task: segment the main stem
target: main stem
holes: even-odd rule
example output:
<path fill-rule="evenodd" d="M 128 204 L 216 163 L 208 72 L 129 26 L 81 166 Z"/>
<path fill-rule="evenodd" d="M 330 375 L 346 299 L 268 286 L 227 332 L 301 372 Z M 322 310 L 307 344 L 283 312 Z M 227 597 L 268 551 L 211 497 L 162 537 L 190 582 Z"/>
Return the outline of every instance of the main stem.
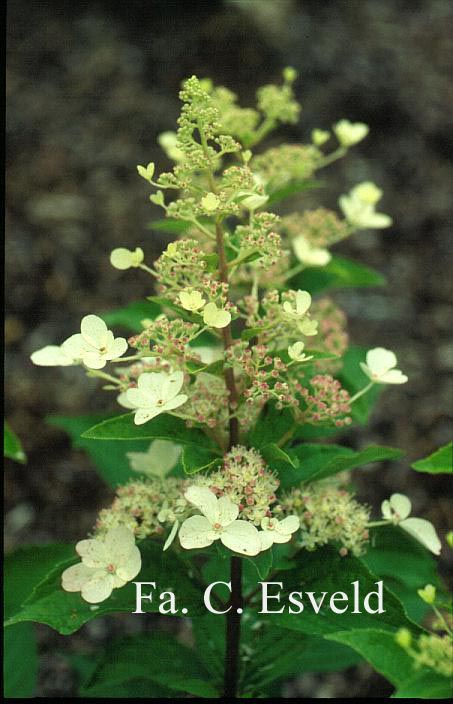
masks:
<path fill-rule="evenodd" d="M 239 675 L 239 651 L 242 607 L 243 600 L 242 595 L 242 562 L 240 557 L 232 557 L 230 565 L 231 593 L 228 612 L 226 618 L 226 643 L 224 681 L 224 699 L 236 699 Z M 239 429 L 238 420 L 235 414 L 238 402 L 238 394 L 234 377 L 234 372 L 232 368 L 226 368 L 224 372 L 225 381 L 229 394 L 229 449 L 238 444 L 239 440 Z M 225 252 L 223 229 L 220 222 L 216 222 L 216 241 L 219 264 L 220 280 L 228 285 L 228 265 Z M 230 324 L 223 329 L 224 348 L 228 349 L 233 343 L 233 339 Z"/>

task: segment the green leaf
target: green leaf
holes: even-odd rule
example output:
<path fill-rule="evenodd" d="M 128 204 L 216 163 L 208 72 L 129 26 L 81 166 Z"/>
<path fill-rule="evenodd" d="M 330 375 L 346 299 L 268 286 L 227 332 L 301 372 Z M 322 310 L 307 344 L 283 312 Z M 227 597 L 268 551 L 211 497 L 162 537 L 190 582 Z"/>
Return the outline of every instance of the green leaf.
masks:
<path fill-rule="evenodd" d="M 162 308 L 167 308 L 176 313 L 181 319 L 197 324 L 201 326 L 202 322 L 201 314 L 192 313 L 188 311 L 181 306 L 178 305 L 171 300 L 163 297 L 155 296 L 150 296 L 146 299 L 158 305 Z"/>
<path fill-rule="evenodd" d="M 399 528 L 392 526 L 387 526 L 371 531 L 371 547 L 361 559 L 373 573 L 384 579 L 386 585 L 403 603 L 410 618 L 417 622 L 421 622 L 430 609 L 417 594 L 417 589 L 422 588 L 427 584 L 433 584 L 438 590 L 442 590 L 441 582 L 437 573 L 437 566 L 436 561 L 431 554 L 411 536 Z"/>
<path fill-rule="evenodd" d="M 135 610 L 136 598 L 135 585 L 130 583 L 119 589 L 115 589 L 107 600 L 94 606 L 84 601 L 79 593 L 68 593 L 61 588 L 61 573 L 68 564 L 59 565 L 40 581 L 33 578 L 28 571 L 28 564 L 21 562 L 20 571 L 26 576 L 28 596 L 13 615 L 9 617 L 5 625 L 9 626 L 19 622 L 32 621 L 45 624 L 65 635 L 73 633 L 90 620 L 112 613 L 122 612 L 131 613 Z M 143 600 L 142 609 L 146 612 L 157 612 L 160 604 L 159 592 L 170 591 L 176 594 L 178 614 L 183 606 L 188 609 L 188 616 L 198 615 L 204 611 L 202 594 L 192 583 L 186 575 L 187 571 L 184 564 L 177 555 L 162 552 L 162 545 L 148 539 L 139 544 L 143 565 L 141 572 L 134 581 L 157 583 L 155 592 L 151 587 L 143 586 L 143 595 L 153 591 L 153 601 Z M 74 556 L 70 563 L 77 562 L 73 546 L 64 546 Z M 37 561 L 43 549 L 37 546 L 34 549 Z"/>
<path fill-rule="evenodd" d="M 125 307 L 104 313 L 101 316 L 108 326 L 121 326 L 133 332 L 140 332 L 143 328 L 140 322 L 145 319 L 150 319 L 154 320 L 160 313 L 161 309 L 159 305 L 150 301 L 137 301 L 131 303 Z"/>
<path fill-rule="evenodd" d="M 396 643 L 394 633 L 376 628 L 338 632 L 325 637 L 329 639 L 343 644 L 352 648 L 371 664 L 374 669 L 381 674 L 393 684 L 397 686 L 412 675 L 414 670 L 414 664 L 412 659 L 401 646 Z"/>
<path fill-rule="evenodd" d="M 293 458 L 283 449 L 274 443 L 267 444 L 261 449 L 261 453 L 268 464 L 274 469 L 281 471 L 286 469 L 290 472 L 298 467 L 298 460 Z"/>
<path fill-rule="evenodd" d="M 66 417 L 52 416 L 47 419 L 50 424 L 63 429 L 70 435 L 73 447 L 87 452 L 93 461 L 98 472 L 105 482 L 114 488 L 125 483 L 132 478 L 136 479 L 138 475 L 130 467 L 126 452 L 146 452 L 149 446 L 149 441 L 145 440 L 139 441 L 135 440 L 125 441 L 110 440 L 100 443 L 96 440 L 85 438 L 83 434 L 98 423 L 105 421 L 105 416 L 88 415 L 90 416 Z"/>
<path fill-rule="evenodd" d="M 4 423 L 4 457 L 7 457 L 23 464 L 25 464 L 27 460 L 19 439 L 9 426 L 5 420 Z"/>
<path fill-rule="evenodd" d="M 87 439 L 102 440 L 146 440 L 159 439 L 170 440 L 179 444 L 191 444 L 207 448 L 216 449 L 210 439 L 200 430 L 196 428 L 187 428 L 185 423 L 182 419 L 165 414 L 161 415 L 142 425 L 135 425 L 132 412 L 124 415 L 114 417 L 103 421 L 83 432 L 82 437 Z"/>
<path fill-rule="evenodd" d="M 410 466 L 417 471 L 435 474 L 445 473 L 450 474 L 453 472 L 453 442 L 451 442 L 437 450 L 429 456 L 423 459 L 418 460 Z"/>
<path fill-rule="evenodd" d="M 290 279 L 292 288 L 298 288 L 309 291 L 313 295 L 332 289 L 380 286 L 384 285 L 386 282 L 385 278 L 378 272 L 346 258 L 340 257 L 335 255 L 328 264 L 322 267 L 309 267 L 305 269 L 299 274 Z"/>
<path fill-rule="evenodd" d="M 176 234 L 179 234 L 183 232 L 193 225 L 193 223 L 186 221 L 169 218 L 163 218 L 165 219 L 160 219 L 150 222 L 147 226 L 148 229 Z"/>
<path fill-rule="evenodd" d="M 276 204 L 287 198 L 302 192 L 322 187 L 324 185 L 322 181 L 308 180 L 304 180 L 300 181 L 295 181 L 281 188 L 276 190 L 269 194 L 269 198 L 266 203 L 266 207 L 274 206 Z"/>
<path fill-rule="evenodd" d="M 4 660 L 3 664 L 4 686 L 4 697 L 9 698 L 34 698 L 36 687 L 38 664 L 36 639 L 33 624 L 21 623 L 4 630 Z"/>
<path fill-rule="evenodd" d="M 190 475 L 211 469 L 221 464 L 222 460 L 217 453 L 216 455 L 211 451 L 196 445 L 187 445 L 183 447 L 182 458 L 182 462 L 185 473 Z"/>
<path fill-rule="evenodd" d="M 343 471 L 349 471 L 355 468 L 364 466 L 370 463 L 399 458 L 403 453 L 398 449 L 379 446 L 371 446 L 361 451 L 355 451 L 347 447 L 333 444 L 327 445 L 304 443 L 287 451 L 296 467 L 292 470 L 287 467 L 279 468 L 279 476 L 281 484 L 281 488 L 286 489 L 304 482 L 322 479 Z"/>
<path fill-rule="evenodd" d="M 150 633 L 121 639 L 110 644 L 105 655 L 101 660 L 93 676 L 81 692 L 82 696 L 95 696 L 92 692 L 98 692 L 100 686 L 122 685 L 133 678 L 144 678 L 170 689 L 205 698 L 218 698 L 219 692 L 209 681 L 209 675 L 198 658 L 196 652 L 181 644 L 170 634 L 164 632 Z"/>
<path fill-rule="evenodd" d="M 272 548 L 259 553 L 257 556 L 246 558 L 246 571 L 248 570 L 249 566 L 253 568 L 253 578 L 257 573 L 260 580 L 265 580 L 270 573 L 273 565 L 273 553 Z M 247 574 L 245 574 L 245 578 L 247 579 Z"/>
<path fill-rule="evenodd" d="M 285 610 L 280 614 L 275 613 L 267 618 L 275 625 L 313 635 L 324 635 L 342 630 L 352 631 L 379 627 L 383 630 L 395 631 L 404 626 L 414 633 L 420 633 L 419 627 L 407 618 L 403 606 L 394 594 L 383 585 L 384 613 L 370 614 L 363 609 L 363 600 L 365 595 L 376 591 L 379 578 L 371 572 L 361 560 L 351 555 L 342 558 L 333 546 L 325 546 L 313 552 L 301 551 L 297 555 L 298 565 L 296 569 L 284 571 L 284 579 L 277 580 L 283 583 L 280 602 L 270 600 L 270 608 L 275 611 L 284 606 Z M 304 611 L 300 614 L 290 614 L 288 608 L 288 593 L 293 592 L 303 592 Z M 339 604 L 342 609 L 348 603 L 348 610 L 342 614 L 334 613 L 329 606 L 330 595 L 336 592 L 344 592 L 349 600 Z M 326 591 L 326 596 L 319 613 L 315 613 L 309 602 L 307 592 L 314 592 L 318 601 Z M 354 605 L 354 581 L 359 583 L 359 613 L 353 613 Z M 374 609 L 378 598 L 374 597 L 370 602 Z M 278 587 L 273 587 L 272 595 L 279 591 Z"/>
<path fill-rule="evenodd" d="M 353 395 L 364 387 L 369 383 L 369 379 L 360 368 L 360 362 L 365 362 L 367 349 L 359 346 L 351 346 L 344 355 L 343 360 L 343 367 L 341 371 L 337 376 L 339 380 L 349 393 Z M 362 425 L 366 425 L 382 390 L 382 385 L 375 384 L 366 394 L 353 403 L 351 415 L 354 421 Z"/>
<path fill-rule="evenodd" d="M 443 699 L 450 700 L 453 695 L 453 691 L 452 684 L 450 679 L 430 670 L 425 669 L 416 673 L 410 678 L 402 683 L 397 690 L 392 696 L 392 698 L 429 699 Z"/>
<path fill-rule="evenodd" d="M 248 434 L 248 444 L 255 448 L 260 449 L 270 444 L 278 444 L 286 435 L 296 428 L 295 423 L 292 413 L 289 409 L 277 410 L 274 404 L 267 403 L 263 409 L 255 425 Z"/>

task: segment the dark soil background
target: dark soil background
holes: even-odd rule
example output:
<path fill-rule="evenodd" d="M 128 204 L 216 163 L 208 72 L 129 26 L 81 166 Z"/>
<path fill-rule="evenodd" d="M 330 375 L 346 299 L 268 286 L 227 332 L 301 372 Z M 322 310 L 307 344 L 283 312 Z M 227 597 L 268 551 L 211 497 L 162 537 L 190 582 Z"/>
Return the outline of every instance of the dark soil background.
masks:
<path fill-rule="evenodd" d="M 28 355 L 43 345 L 62 341 L 76 330 L 81 316 L 119 306 L 150 293 L 147 279 L 113 270 L 107 257 L 114 246 L 142 246 L 152 262 L 165 242 L 145 226 L 161 214 L 148 203 L 146 185 L 137 177 L 135 164 L 156 160 L 159 170 L 169 166 L 156 144 L 156 135 L 174 127 L 179 108 L 177 93 L 182 79 L 195 73 L 235 90 L 245 104 L 252 104 L 256 87 L 278 79 L 282 68 L 289 63 L 301 72 L 295 88 L 303 106 L 302 123 L 278 133 L 288 141 L 308 140 L 312 127 L 326 128 L 342 117 L 369 123 L 371 134 L 343 161 L 329 168 L 330 189 L 316 194 L 324 205 L 335 207 L 337 196 L 361 180 L 372 180 L 385 190 L 381 209 L 393 216 L 395 225 L 389 230 L 357 235 L 338 249 L 387 275 L 388 288 L 338 292 L 334 297 L 349 314 L 353 342 L 394 349 L 411 383 L 386 390 L 368 428 L 354 431 L 346 440 L 358 446 L 371 442 L 403 447 L 408 460 L 364 472 L 358 479 L 359 497 L 377 507 L 392 490 L 410 493 L 416 514 L 432 519 L 443 537 L 448 527 L 448 487 L 446 478 L 417 474 L 409 469 L 410 461 L 426 455 L 451 438 L 453 343 L 451 319 L 453 251 L 450 229 L 453 220 L 451 142 L 453 90 L 452 2 L 448 0 L 252 0 L 192 2 L 130 0 L 126 3 L 11 0 L 8 5 L 7 142 L 6 415 L 22 440 L 30 461 L 25 467 L 6 462 L 6 546 L 57 541 L 76 541 L 91 529 L 97 511 L 112 498 L 84 454 L 71 449 L 67 436 L 45 424 L 47 413 L 75 414 L 108 408 L 109 399 L 77 369 L 33 368 Z M 73 696 L 76 680 L 65 660 L 64 653 L 92 653 L 113 634 L 133 632 L 148 626 L 131 615 L 95 621 L 70 638 L 62 638 L 44 626 L 38 629 L 42 653 L 39 696 Z M 372 697 L 388 695 L 392 688 L 364 666 L 344 674 L 305 677 L 285 688 L 286 697 Z M 441 565 L 446 575 L 450 558 L 444 548 Z M 304 207 L 308 201 L 294 201 L 294 207 Z"/>

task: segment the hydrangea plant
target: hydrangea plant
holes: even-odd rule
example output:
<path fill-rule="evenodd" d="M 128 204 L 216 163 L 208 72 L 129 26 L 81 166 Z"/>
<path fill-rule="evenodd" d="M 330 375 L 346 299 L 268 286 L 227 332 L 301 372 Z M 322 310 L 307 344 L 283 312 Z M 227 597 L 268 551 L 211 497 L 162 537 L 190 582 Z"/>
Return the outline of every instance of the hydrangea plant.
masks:
<path fill-rule="evenodd" d="M 438 555 L 442 546 L 434 528 L 426 519 L 411 516 L 411 501 L 398 493 L 382 503 L 382 515 L 372 519 L 371 508 L 355 498 L 349 473 L 359 467 L 400 457 L 400 450 L 376 445 L 359 450 L 330 442 L 335 434 L 367 419 L 382 387 L 408 383 L 393 351 L 378 347 L 367 351 L 349 344 L 345 315 L 328 294 L 337 287 L 379 284 L 383 278 L 376 272 L 335 254 L 335 244 L 367 228 L 390 228 L 392 219 L 376 209 L 383 192 L 372 182 L 359 183 L 339 199 L 339 212 L 321 207 L 277 215 L 274 207 L 294 194 L 322 185 L 314 176 L 367 136 L 368 125 L 340 119 L 331 130 L 313 129 L 310 144 L 282 144 L 265 149 L 260 143 L 280 125 L 297 123 L 301 109 L 292 90 L 296 71 L 286 68 L 281 85 L 266 85 L 257 91 L 257 109 L 240 107 L 232 91 L 193 76 L 183 83 L 177 132 L 164 132 L 158 140 L 174 167 L 157 175 L 154 162 L 136 168 L 150 190 L 150 201 L 163 210 L 164 218 L 152 226 L 176 235 L 156 261 L 146 263 L 146 248 L 117 248 L 110 253 L 110 263 L 118 272 L 118 283 L 127 286 L 128 269 L 152 278 L 153 296 L 105 316 L 89 313 L 81 321 L 80 332 L 31 354 L 32 363 L 43 366 L 77 366 L 115 396 L 122 413 L 103 418 L 53 419 L 95 458 L 102 475 L 116 489 L 113 503 L 100 511 L 90 536 L 71 546 L 44 546 L 12 557 L 13 568 L 23 565 L 28 587 L 8 616 L 9 627 L 26 620 L 44 623 L 67 635 L 92 619 L 112 612 L 159 612 L 190 619 L 195 646 L 189 647 L 161 632 L 125 639 L 100 656 L 82 688 L 82 696 L 110 696 L 114 684 L 133 697 L 142 686 L 149 696 L 274 697 L 282 680 L 300 672 L 342 669 L 363 658 L 405 692 L 414 677 L 422 687 L 445 691 L 447 669 L 444 650 L 420 625 L 430 592 L 414 593 L 425 586 L 427 574 L 440 590 L 429 552 Z M 369 592 L 383 579 L 385 610 L 376 615 L 360 609 L 351 614 L 323 603 L 322 592 L 334 592 L 346 601 L 358 589 Z M 292 590 L 322 596 L 313 613 L 284 607 Z M 265 582 L 281 587 L 267 611 L 261 600 Z M 126 340 L 109 328 L 117 326 L 134 333 Z M 207 588 L 213 609 L 205 609 Z M 155 582 L 164 594 L 150 593 Z"/>

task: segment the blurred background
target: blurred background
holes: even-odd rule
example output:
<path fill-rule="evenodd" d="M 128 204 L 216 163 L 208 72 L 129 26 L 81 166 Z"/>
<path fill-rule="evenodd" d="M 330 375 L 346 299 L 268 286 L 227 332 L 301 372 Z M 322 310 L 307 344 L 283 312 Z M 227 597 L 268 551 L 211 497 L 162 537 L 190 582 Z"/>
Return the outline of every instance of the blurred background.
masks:
<path fill-rule="evenodd" d="M 449 0 L 246 0 L 195 2 L 164 0 L 131 0 L 127 3 L 12 0 L 8 3 L 6 249 L 6 416 L 22 440 L 30 461 L 25 467 L 6 461 L 6 545 L 9 550 L 26 543 L 77 541 L 91 529 L 98 509 L 110 502 L 112 493 L 99 479 L 86 455 L 71 449 L 67 436 L 44 422 L 49 413 L 76 414 L 113 408 L 110 398 L 76 368 L 43 369 L 32 366 L 28 355 L 48 343 L 58 343 L 77 330 L 82 315 L 106 311 L 151 293 L 149 280 L 130 272 L 121 274 L 109 265 L 109 252 L 116 246 L 143 246 L 148 262 L 156 258 L 167 240 L 146 226 L 161 213 L 149 203 L 146 183 L 137 176 L 135 164 L 156 161 L 159 171 L 170 166 L 155 142 L 160 131 L 174 129 L 179 110 L 178 91 L 182 80 L 191 75 L 208 76 L 238 93 L 243 105 L 253 105 L 256 87 L 279 79 L 284 65 L 294 66 L 300 74 L 294 88 L 303 108 L 301 124 L 280 130 L 266 143 L 308 141 L 312 127 L 328 128 L 342 117 L 370 124 L 370 136 L 325 173 L 329 187 L 316 193 L 317 203 L 334 208 L 339 195 L 361 180 L 372 180 L 385 190 L 381 210 L 395 218 L 391 229 L 359 234 L 335 249 L 379 270 L 388 277 L 388 288 L 336 292 L 334 298 L 348 313 L 352 341 L 367 346 L 384 346 L 394 350 L 411 383 L 385 392 L 368 428 L 354 431 L 344 440 L 357 447 L 371 442 L 402 447 L 409 459 L 357 474 L 359 497 L 376 507 L 393 490 L 410 493 L 416 514 L 432 520 L 444 536 L 448 526 L 448 479 L 410 472 L 409 463 L 450 440 L 453 390 L 452 264 L 453 178 L 451 137 L 453 93 L 453 3 Z M 62 652 L 88 652 L 113 634 L 133 632 L 142 627 L 135 616 L 96 620 L 68 639 L 43 626 L 38 628 L 42 654 L 39 696 L 72 696 L 76 684 Z M 306 677 L 287 686 L 287 697 L 384 697 L 391 689 L 364 665 L 350 673 Z M 292 210 L 316 202 L 312 193 L 291 203 Z M 442 555 L 442 571 L 447 573 L 449 556 Z"/>

